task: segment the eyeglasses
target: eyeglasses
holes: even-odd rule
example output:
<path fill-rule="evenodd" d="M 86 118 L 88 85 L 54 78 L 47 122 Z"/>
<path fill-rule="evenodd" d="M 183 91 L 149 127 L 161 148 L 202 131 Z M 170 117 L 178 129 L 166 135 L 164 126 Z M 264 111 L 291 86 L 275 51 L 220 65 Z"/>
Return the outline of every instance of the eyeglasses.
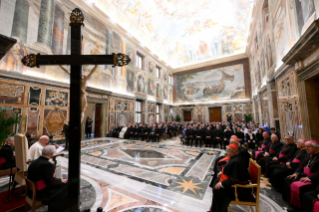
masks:
<path fill-rule="evenodd" d="M 305 148 L 313 148 L 315 146 L 305 146 Z"/>

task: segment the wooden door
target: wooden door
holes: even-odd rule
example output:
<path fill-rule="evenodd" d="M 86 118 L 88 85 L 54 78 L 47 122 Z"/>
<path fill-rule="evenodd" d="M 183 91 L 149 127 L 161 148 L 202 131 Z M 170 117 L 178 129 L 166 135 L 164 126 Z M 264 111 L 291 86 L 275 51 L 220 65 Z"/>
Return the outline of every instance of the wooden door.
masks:
<path fill-rule="evenodd" d="M 184 120 L 185 122 L 192 121 L 191 115 L 191 111 L 184 111 Z"/>
<path fill-rule="evenodd" d="M 95 121 L 94 135 L 95 139 L 97 137 L 102 137 L 101 132 L 102 116 L 102 104 L 96 104 Z"/>
<path fill-rule="evenodd" d="M 217 107 L 215 108 L 209 108 L 209 112 L 210 122 L 222 122 L 222 116 L 221 107 Z"/>

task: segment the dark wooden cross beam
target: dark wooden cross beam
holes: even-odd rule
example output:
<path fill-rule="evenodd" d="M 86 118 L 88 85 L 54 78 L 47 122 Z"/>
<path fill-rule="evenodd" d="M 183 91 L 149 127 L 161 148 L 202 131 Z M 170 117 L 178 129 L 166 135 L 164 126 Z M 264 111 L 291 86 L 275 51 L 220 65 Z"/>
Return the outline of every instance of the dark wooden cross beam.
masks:
<path fill-rule="evenodd" d="M 70 18 L 71 34 L 71 55 L 36 55 L 32 54 L 27 56 L 22 59 L 23 64 L 29 67 L 38 67 L 42 65 L 71 65 L 70 84 L 70 124 L 69 128 L 70 132 L 69 155 L 68 188 L 68 212 L 79 212 L 80 181 L 80 166 L 81 144 L 81 91 L 82 69 L 82 65 L 87 64 L 111 64 L 114 66 L 125 66 L 131 61 L 128 56 L 120 53 L 119 54 L 105 55 L 81 55 L 82 51 L 82 32 L 81 28 L 83 25 L 84 17 L 80 9 L 77 8 L 72 11 Z"/>

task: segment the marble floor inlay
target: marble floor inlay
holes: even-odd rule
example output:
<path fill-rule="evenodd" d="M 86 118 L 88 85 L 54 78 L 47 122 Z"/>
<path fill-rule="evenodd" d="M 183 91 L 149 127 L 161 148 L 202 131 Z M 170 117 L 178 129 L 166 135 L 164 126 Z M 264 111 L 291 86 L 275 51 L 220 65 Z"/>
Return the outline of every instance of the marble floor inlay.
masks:
<path fill-rule="evenodd" d="M 90 202 L 91 209 L 95 211 L 97 207 L 102 207 L 105 212 L 204 212 L 209 211 L 212 199 L 212 188 L 209 187 L 213 172 L 213 165 L 216 159 L 220 154 L 224 154 L 225 150 L 206 148 L 199 148 L 180 145 L 177 139 L 169 139 L 159 143 L 153 143 L 140 141 L 110 138 L 102 138 L 83 141 L 81 160 L 81 178 L 87 181 L 92 187 L 93 193 L 96 193 L 94 204 Z M 285 208 L 280 206 L 279 196 L 276 192 L 269 189 L 269 185 L 266 185 L 267 179 L 263 178 L 260 199 L 260 212 L 283 212 Z M 245 206 L 231 205 L 231 212 L 245 212 L 250 211 L 250 208 Z M 59 160 L 63 168 L 68 169 L 68 157 L 61 158 L 60 156 Z"/>

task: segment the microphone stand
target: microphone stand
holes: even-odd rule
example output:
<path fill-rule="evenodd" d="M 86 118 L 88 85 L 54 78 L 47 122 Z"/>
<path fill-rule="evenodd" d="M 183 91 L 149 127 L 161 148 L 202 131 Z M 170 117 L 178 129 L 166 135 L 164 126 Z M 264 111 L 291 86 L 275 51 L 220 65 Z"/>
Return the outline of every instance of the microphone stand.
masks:
<path fill-rule="evenodd" d="M 13 182 L 12 172 L 13 166 L 13 161 L 12 159 L 10 171 L 9 182 L 9 186 L 7 200 L 5 200 L 5 203 L 7 203 L 11 201 L 10 196 L 11 178 Z"/>

